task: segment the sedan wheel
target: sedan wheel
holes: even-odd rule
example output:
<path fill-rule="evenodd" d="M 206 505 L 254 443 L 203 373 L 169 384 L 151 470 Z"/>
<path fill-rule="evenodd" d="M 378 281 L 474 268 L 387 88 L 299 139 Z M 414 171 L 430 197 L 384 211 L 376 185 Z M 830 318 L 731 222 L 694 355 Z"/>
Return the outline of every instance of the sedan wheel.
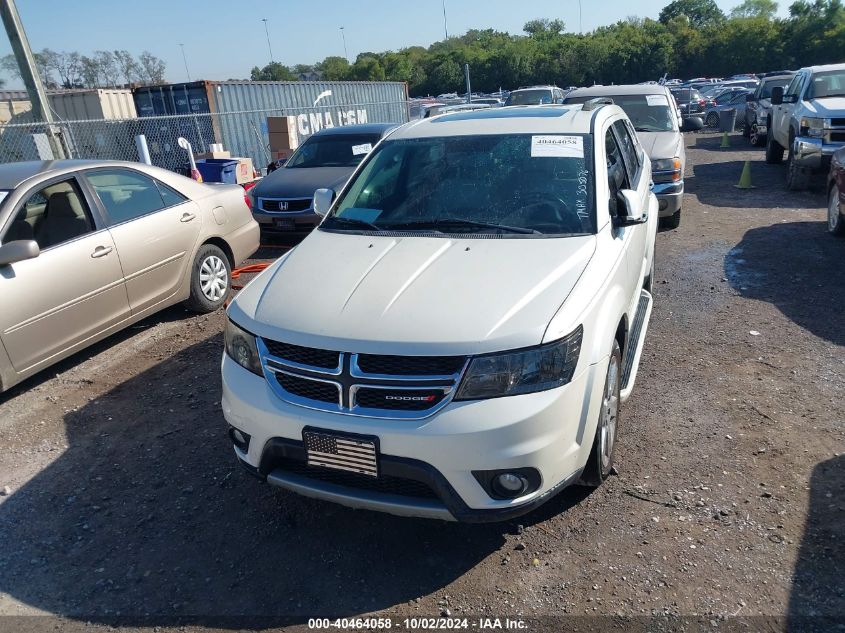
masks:
<path fill-rule="evenodd" d="M 205 244 L 200 248 L 195 257 L 192 269 L 190 289 L 190 294 L 185 306 L 190 310 L 201 313 L 212 312 L 222 307 L 229 293 L 230 285 L 230 265 L 228 257 L 218 246 L 211 244 Z"/>
<path fill-rule="evenodd" d="M 228 273 L 224 264 L 220 257 L 216 255 L 212 255 L 205 258 L 202 262 L 200 268 L 200 283 L 203 294 L 208 299 L 215 302 L 220 300 L 228 290 Z"/>
<path fill-rule="evenodd" d="M 845 218 L 842 213 L 840 207 L 840 199 L 839 190 L 837 185 L 833 185 L 830 190 L 829 196 L 828 213 L 828 229 L 831 234 L 839 236 L 845 235 Z"/>

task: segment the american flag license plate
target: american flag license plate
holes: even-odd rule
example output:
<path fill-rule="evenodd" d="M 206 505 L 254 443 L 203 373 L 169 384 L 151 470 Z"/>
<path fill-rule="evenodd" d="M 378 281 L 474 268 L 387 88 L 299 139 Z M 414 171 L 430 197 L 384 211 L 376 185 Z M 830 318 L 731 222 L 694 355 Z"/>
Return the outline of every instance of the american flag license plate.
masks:
<path fill-rule="evenodd" d="M 377 456 L 375 441 L 304 430 L 303 435 L 308 465 L 328 468 L 358 473 L 374 477 L 378 477 Z"/>

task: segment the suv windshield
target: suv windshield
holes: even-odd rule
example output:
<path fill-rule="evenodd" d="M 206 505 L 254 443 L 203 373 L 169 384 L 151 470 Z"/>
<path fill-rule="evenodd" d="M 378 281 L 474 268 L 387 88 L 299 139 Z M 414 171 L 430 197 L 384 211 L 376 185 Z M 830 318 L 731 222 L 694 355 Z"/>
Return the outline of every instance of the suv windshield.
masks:
<path fill-rule="evenodd" d="M 322 136 L 312 136 L 295 152 L 284 167 L 289 168 L 336 167 L 357 166 L 379 140 L 379 136 L 374 134 L 333 134 Z"/>
<path fill-rule="evenodd" d="M 837 71 L 820 72 L 813 75 L 805 96 L 807 100 L 820 98 L 845 96 L 845 70 L 835 70 Z"/>
<path fill-rule="evenodd" d="M 600 95 L 602 97 L 609 97 L 624 110 L 638 132 L 655 132 L 672 131 L 677 129 L 677 123 L 669 102 L 665 94 L 654 94 L 650 95 Z M 599 95 L 580 95 L 573 97 L 566 97 L 565 104 L 579 104 L 595 98 Z"/>
<path fill-rule="evenodd" d="M 529 234 L 567 235 L 596 233 L 591 138 L 583 135 L 545 135 L 514 134 L 506 135 L 454 136 L 386 141 L 373 154 L 338 201 L 334 212 L 322 223 L 320 230 L 379 231 L 416 231 L 428 233 L 497 233 L 517 236 Z"/>
<path fill-rule="evenodd" d="M 553 102 L 551 90 L 545 89 L 538 89 L 536 90 L 523 90 L 512 92 L 506 101 L 505 106 L 520 105 L 531 105 L 550 104 Z"/>

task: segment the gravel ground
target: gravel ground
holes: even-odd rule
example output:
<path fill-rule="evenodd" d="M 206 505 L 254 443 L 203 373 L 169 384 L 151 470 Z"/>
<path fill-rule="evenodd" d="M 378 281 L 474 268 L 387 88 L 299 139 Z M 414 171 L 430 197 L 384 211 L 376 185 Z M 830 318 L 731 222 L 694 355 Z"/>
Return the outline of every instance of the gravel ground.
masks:
<path fill-rule="evenodd" d="M 222 313 L 197 317 L 173 308 L 68 360 L 0 396 L 0 610 L 0 630 L 88 630 L 114 625 L 126 630 L 179 627 L 185 630 L 293 625 L 302 629 L 313 616 L 439 616 L 470 617 L 470 628 L 481 628 L 477 616 L 522 618 L 529 630 L 662 630 L 662 625 L 690 630 L 834 630 L 845 625 L 843 490 L 845 486 L 845 242 L 826 235 L 823 194 L 786 192 L 783 167 L 769 165 L 737 135 L 732 150 L 720 150 L 718 136 L 688 135 L 687 193 L 681 228 L 659 234 L 655 306 L 634 395 L 623 411 L 617 457 L 618 475 L 594 492 L 570 488 L 536 512 L 511 523 L 478 526 L 405 519 L 342 508 L 276 490 L 249 477 L 234 463 L 219 407 Z M 751 160 L 755 190 L 735 190 L 744 160 Z M 262 249 L 261 257 L 274 257 L 278 250 Z"/>

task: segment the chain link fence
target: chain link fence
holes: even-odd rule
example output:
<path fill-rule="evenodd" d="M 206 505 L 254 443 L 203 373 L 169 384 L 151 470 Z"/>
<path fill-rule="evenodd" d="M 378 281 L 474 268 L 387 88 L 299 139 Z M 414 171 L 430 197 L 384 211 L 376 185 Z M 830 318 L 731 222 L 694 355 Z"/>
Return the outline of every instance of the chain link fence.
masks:
<path fill-rule="evenodd" d="M 253 110 L 223 113 L 203 113 L 123 119 L 107 119 L 72 121 L 6 123 L 0 126 L 0 163 L 64 158 L 139 161 L 136 136 L 145 135 L 152 164 L 177 172 L 184 171 L 188 161 L 186 152 L 176 142 L 181 136 L 190 142 L 195 153 L 207 152 L 212 144 L 220 144 L 235 157 L 249 157 L 258 170 L 271 162 L 267 117 L 291 117 L 300 142 L 320 129 L 360 123 L 403 123 L 409 121 L 409 106 L 407 101 L 393 101 L 290 109 Z"/>

